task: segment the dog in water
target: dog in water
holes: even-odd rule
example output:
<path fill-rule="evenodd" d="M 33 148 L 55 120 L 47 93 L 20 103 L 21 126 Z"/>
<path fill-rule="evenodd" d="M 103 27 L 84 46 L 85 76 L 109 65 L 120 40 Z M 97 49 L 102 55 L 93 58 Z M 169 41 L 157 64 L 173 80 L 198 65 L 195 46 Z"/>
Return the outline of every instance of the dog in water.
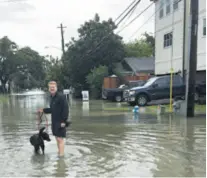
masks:
<path fill-rule="evenodd" d="M 39 153 L 40 147 L 44 156 L 44 148 L 45 150 L 44 140 L 48 141 L 52 141 L 51 140 L 48 133 L 44 132 L 43 132 L 45 128 L 46 127 L 44 127 L 40 129 L 38 134 L 36 134 L 30 137 L 30 141 L 31 145 L 35 146 L 34 147 L 34 150 L 36 154 Z"/>

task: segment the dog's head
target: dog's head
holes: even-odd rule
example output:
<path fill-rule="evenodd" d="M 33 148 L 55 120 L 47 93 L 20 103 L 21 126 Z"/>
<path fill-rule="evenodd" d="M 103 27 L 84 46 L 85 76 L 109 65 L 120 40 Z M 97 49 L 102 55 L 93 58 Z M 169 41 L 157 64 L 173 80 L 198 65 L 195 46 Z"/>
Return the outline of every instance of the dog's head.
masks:
<path fill-rule="evenodd" d="M 44 132 L 43 132 L 45 128 L 44 126 L 43 128 L 41 128 L 39 132 L 39 136 L 43 138 L 43 140 L 50 141 L 51 141 L 51 140 L 48 133 Z"/>
<path fill-rule="evenodd" d="M 44 132 L 41 134 L 41 138 L 42 136 L 43 140 L 50 141 L 51 141 L 51 140 L 48 133 Z"/>

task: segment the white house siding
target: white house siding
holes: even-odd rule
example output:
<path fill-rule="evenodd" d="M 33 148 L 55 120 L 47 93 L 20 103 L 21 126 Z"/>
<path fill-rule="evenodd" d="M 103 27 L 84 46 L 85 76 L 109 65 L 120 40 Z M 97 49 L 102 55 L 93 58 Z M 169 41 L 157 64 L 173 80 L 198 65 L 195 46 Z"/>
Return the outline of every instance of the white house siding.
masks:
<path fill-rule="evenodd" d="M 206 0 L 199 0 L 199 18 L 198 16 L 199 20 L 198 33 L 198 42 L 197 47 L 198 45 L 197 54 L 197 68 L 199 71 L 202 70 L 206 70 L 206 38 L 207 37 L 203 36 L 203 19 L 206 18 Z"/>
<path fill-rule="evenodd" d="M 155 51 L 155 74 L 157 75 L 170 73 L 170 69 L 173 68 L 174 72 L 182 71 L 183 45 L 183 30 L 184 4 L 183 0 L 179 1 L 178 9 L 173 12 L 173 0 L 170 0 L 171 8 L 171 12 L 166 16 L 166 1 L 168 0 L 163 0 L 164 4 L 164 14 L 162 18 L 159 17 L 160 2 L 161 0 L 155 2 L 156 19 L 155 17 L 155 46 L 156 44 Z M 206 15 L 206 0 L 199 0 L 199 16 L 198 39 L 198 48 L 197 55 L 198 53 L 197 62 L 197 70 L 206 70 L 206 37 L 203 36 L 203 20 Z M 171 46 L 164 48 L 163 44 L 164 42 L 164 35 L 169 32 L 173 32 L 173 42 Z"/>

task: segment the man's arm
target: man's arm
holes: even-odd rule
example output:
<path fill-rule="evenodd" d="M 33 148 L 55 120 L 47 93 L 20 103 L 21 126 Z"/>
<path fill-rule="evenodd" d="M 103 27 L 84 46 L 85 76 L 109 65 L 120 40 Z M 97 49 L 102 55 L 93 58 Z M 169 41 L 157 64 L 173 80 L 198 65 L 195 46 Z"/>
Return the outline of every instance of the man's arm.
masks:
<path fill-rule="evenodd" d="M 51 109 L 52 108 L 44 108 L 43 111 L 45 114 L 50 114 L 52 112 Z"/>
<path fill-rule="evenodd" d="M 66 122 L 68 118 L 69 110 L 68 103 L 65 96 L 63 95 L 61 99 L 62 107 L 62 118 L 61 122 L 65 123 Z"/>

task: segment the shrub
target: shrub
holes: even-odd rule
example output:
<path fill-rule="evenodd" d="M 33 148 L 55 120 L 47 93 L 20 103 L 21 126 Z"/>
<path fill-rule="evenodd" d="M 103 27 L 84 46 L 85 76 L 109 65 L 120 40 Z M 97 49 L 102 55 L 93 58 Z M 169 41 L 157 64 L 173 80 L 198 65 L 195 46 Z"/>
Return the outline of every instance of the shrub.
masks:
<path fill-rule="evenodd" d="M 90 73 L 88 74 L 86 78 L 86 82 L 88 83 L 90 88 L 90 92 L 93 98 L 97 98 L 96 99 L 101 97 L 102 89 L 102 88 L 104 77 L 107 77 L 108 75 L 108 67 L 104 66 L 99 66 L 99 67 L 92 69 Z"/>

